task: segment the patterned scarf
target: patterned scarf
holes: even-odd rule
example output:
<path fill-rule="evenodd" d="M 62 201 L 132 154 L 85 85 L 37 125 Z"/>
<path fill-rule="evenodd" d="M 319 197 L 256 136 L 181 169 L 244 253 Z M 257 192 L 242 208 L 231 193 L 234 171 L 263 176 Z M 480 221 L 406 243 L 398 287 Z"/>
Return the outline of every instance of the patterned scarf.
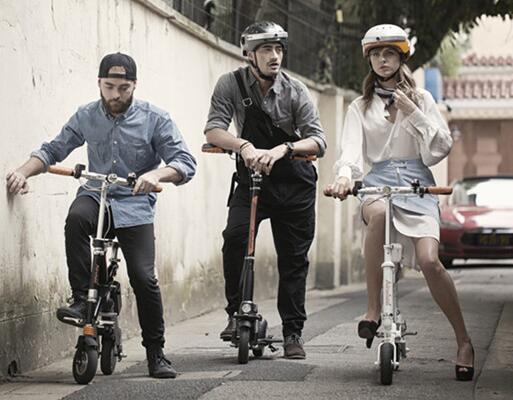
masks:
<path fill-rule="evenodd" d="M 376 81 L 374 85 L 374 92 L 380 97 L 384 99 L 385 99 L 385 109 L 387 109 L 392 105 L 394 101 L 393 97 L 394 89 L 390 89 L 382 87 L 377 81 Z"/>

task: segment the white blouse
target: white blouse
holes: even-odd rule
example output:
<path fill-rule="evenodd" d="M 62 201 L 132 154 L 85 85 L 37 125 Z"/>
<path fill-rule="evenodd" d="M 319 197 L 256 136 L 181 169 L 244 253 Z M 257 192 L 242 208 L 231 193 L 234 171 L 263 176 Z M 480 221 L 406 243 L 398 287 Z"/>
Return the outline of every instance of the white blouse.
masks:
<path fill-rule="evenodd" d="M 387 120 L 388 113 L 385 109 L 385 103 L 375 93 L 367 112 L 364 113 L 364 103 L 362 95 L 349 105 L 345 118 L 341 145 L 342 151 L 341 155 L 334 167 L 336 177 L 345 177 L 350 180 L 362 178 L 364 162 L 370 165 L 377 162 L 393 159 L 401 160 L 421 158 L 426 166 L 431 166 L 436 164 L 446 157 L 450 150 L 453 142 L 449 129 L 430 93 L 423 89 L 416 89 L 421 96 L 419 108 L 406 117 L 399 109 L 396 115 L 396 119 L 393 123 Z"/>

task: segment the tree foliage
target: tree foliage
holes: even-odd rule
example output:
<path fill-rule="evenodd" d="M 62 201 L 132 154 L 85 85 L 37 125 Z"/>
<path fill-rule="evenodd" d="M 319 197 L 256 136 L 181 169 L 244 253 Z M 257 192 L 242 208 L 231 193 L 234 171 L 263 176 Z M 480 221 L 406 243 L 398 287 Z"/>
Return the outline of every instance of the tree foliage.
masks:
<path fill-rule="evenodd" d="M 354 10 L 360 22 L 363 33 L 368 27 L 383 23 L 392 23 L 410 29 L 410 37 L 417 36 L 415 55 L 411 60 L 409 64 L 413 70 L 431 60 L 437 52 L 444 38 L 451 32 L 457 32 L 461 30 L 468 32 L 475 26 L 482 15 L 509 17 L 513 17 L 513 0 L 413 0 L 409 1 L 401 0 L 361 0 L 354 3 Z"/>

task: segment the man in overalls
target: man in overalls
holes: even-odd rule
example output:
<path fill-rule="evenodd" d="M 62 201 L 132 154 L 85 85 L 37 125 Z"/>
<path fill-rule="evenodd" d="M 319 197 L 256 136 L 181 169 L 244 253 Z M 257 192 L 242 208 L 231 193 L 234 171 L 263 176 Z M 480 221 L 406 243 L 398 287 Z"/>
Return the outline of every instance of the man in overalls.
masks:
<path fill-rule="evenodd" d="M 211 99 L 211 106 L 205 130 L 207 142 L 237 153 L 237 173 L 234 178 L 238 185 L 230 196 L 227 226 L 223 233 L 223 263 L 225 282 L 225 293 L 227 300 L 228 325 L 221 333 L 221 339 L 230 340 L 236 328 L 236 321 L 232 314 L 238 311 L 240 300 L 239 285 L 248 238 L 250 211 L 249 169 L 263 173 L 264 177 L 257 213 L 257 224 L 270 217 L 273 236 L 278 258 L 279 283 L 278 296 L 278 309 L 281 317 L 284 342 L 284 357 L 292 359 L 304 359 L 305 355 L 301 335 L 306 315 L 304 306 L 306 279 L 309 264 L 307 254 L 314 236 L 315 220 L 316 174 L 314 166 L 308 161 L 291 160 L 294 154 L 316 154 L 322 157 L 326 148 L 326 142 L 320 122 L 318 112 L 309 96 L 305 85 L 281 71 L 281 65 L 287 46 L 287 34 L 282 27 L 272 22 L 258 22 L 247 27 L 241 36 L 241 46 L 249 64 L 219 78 Z M 226 132 L 234 116 L 238 137 Z"/>

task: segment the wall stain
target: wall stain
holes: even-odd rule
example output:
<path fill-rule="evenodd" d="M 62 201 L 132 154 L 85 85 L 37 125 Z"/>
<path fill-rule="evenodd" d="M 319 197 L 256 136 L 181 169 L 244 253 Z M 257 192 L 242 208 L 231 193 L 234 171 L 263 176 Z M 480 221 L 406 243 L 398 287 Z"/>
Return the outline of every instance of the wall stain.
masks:
<path fill-rule="evenodd" d="M 51 11 L 52 23 L 55 30 L 57 31 L 57 28 L 55 20 L 54 9 L 54 0 L 52 0 L 51 3 Z"/>

